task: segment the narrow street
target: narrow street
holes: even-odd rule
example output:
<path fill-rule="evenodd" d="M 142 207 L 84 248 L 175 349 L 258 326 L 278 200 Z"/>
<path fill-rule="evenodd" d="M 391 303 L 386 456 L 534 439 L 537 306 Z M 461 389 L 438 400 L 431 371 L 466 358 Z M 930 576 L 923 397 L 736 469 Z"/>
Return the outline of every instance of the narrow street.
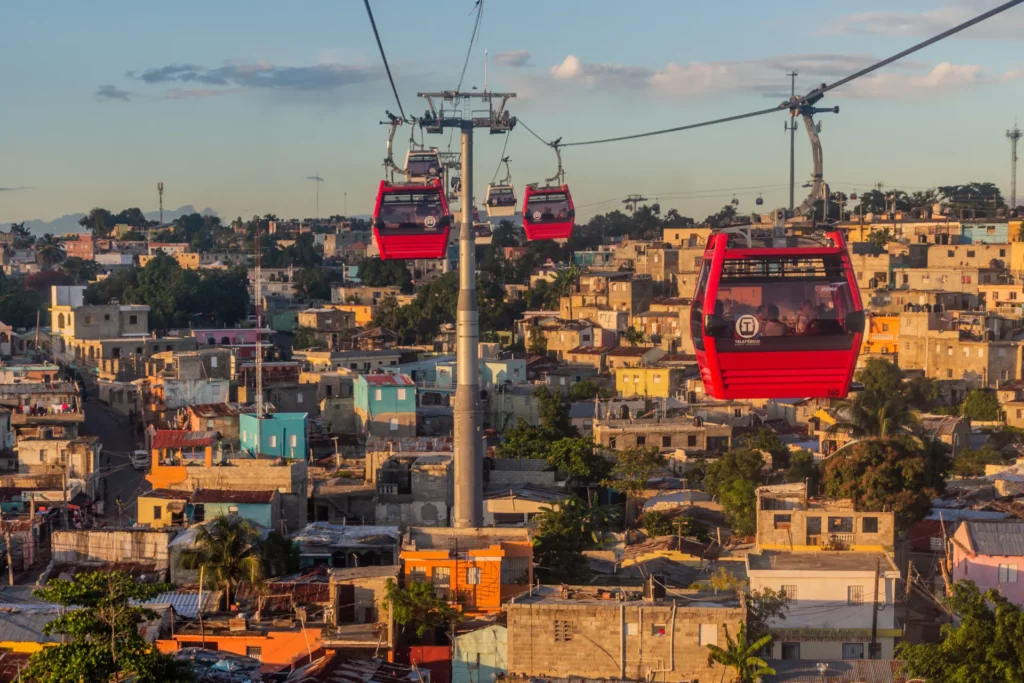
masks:
<path fill-rule="evenodd" d="M 98 402 L 90 401 L 85 404 L 85 420 L 82 430 L 82 435 L 99 437 L 103 450 L 100 466 L 105 475 L 104 515 L 98 524 L 114 525 L 118 523 L 115 502 L 119 497 L 124 504 L 122 524 L 127 525 L 130 519 L 137 519 L 136 502 L 138 495 L 151 487 L 144 478 L 146 472 L 133 469 L 130 463 L 130 454 L 137 446 L 129 420 Z"/>

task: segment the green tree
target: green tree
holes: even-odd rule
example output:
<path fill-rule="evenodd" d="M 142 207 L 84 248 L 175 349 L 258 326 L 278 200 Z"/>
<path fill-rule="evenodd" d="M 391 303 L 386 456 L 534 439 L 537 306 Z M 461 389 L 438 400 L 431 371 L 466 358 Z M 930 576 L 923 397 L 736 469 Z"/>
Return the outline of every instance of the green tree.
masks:
<path fill-rule="evenodd" d="M 502 435 L 502 442 L 496 449 L 496 456 L 500 458 L 521 459 L 537 459 L 546 458 L 550 442 L 545 439 L 540 428 L 531 425 L 520 417 L 514 426 L 504 431 Z"/>
<path fill-rule="evenodd" d="M 320 268 L 304 268 L 294 275 L 293 286 L 297 293 L 306 300 L 329 300 L 331 296 L 331 284 L 328 278 L 327 272 Z"/>
<path fill-rule="evenodd" d="M 733 683 L 758 683 L 763 676 L 773 675 L 777 673 L 764 660 L 757 656 L 771 641 L 771 636 L 767 635 L 749 644 L 745 624 L 741 624 L 735 641 L 731 636 L 727 626 L 725 626 L 726 642 L 725 648 L 714 645 L 707 646 L 710 651 L 710 659 L 732 669 L 734 673 Z"/>
<path fill-rule="evenodd" d="M 734 481 L 739 480 L 749 481 L 756 486 L 765 483 L 765 462 L 762 453 L 747 449 L 736 449 L 725 452 L 721 457 L 706 464 L 704 480 L 704 490 L 714 496 L 720 497 L 725 489 Z"/>
<path fill-rule="evenodd" d="M 547 341 L 540 326 L 535 325 L 530 327 L 527 349 L 528 354 L 542 356 L 547 354 Z"/>
<path fill-rule="evenodd" d="M 400 287 L 403 293 L 410 293 L 414 290 L 412 276 L 405 261 L 399 260 L 384 260 L 375 257 L 366 259 L 359 264 L 357 276 L 364 285 L 375 287 L 384 287 L 389 286 Z"/>
<path fill-rule="evenodd" d="M 631 524 L 634 519 L 640 496 L 646 488 L 648 480 L 664 465 L 664 459 L 657 447 L 633 447 L 617 453 L 617 459 L 613 466 L 610 477 L 604 482 L 605 486 L 626 495 L 627 499 L 626 508 L 627 512 L 626 516 L 627 524 Z"/>
<path fill-rule="evenodd" d="M 436 594 L 434 586 L 426 582 L 414 581 L 406 588 L 399 587 L 392 579 L 388 579 L 386 585 L 386 597 L 395 622 L 406 627 L 410 627 L 417 637 L 421 638 L 432 631 L 440 629 L 447 635 L 450 627 L 462 620 L 462 613 Z"/>
<path fill-rule="evenodd" d="M 230 605 L 233 591 L 242 580 L 256 585 L 262 580 L 263 562 L 261 554 L 260 535 L 255 526 L 247 519 L 233 515 L 216 517 L 213 521 L 197 526 L 194 547 L 183 555 L 183 565 L 189 569 L 203 569 L 204 581 L 209 587 L 219 588 L 225 591 L 225 604 Z"/>
<path fill-rule="evenodd" d="M 1001 407 L 995 393 L 981 389 L 975 389 L 970 392 L 965 399 L 962 406 L 962 413 L 964 417 L 979 421 L 996 421 L 1000 419 L 1002 414 Z"/>
<path fill-rule="evenodd" d="M 42 649 L 32 655 L 25 670 L 21 672 L 25 679 L 45 683 L 73 683 L 124 680 L 129 676 L 141 683 L 181 683 L 194 680 L 188 666 L 173 661 L 170 656 L 161 654 L 141 636 L 140 630 L 144 622 L 157 618 L 157 614 L 139 604 L 171 588 L 164 584 L 145 584 L 137 582 L 126 572 L 92 572 L 77 574 L 72 580 L 52 579 L 46 587 L 33 591 L 38 598 L 60 605 L 68 610 L 42 628 L 45 634 L 60 634 L 65 637 L 60 644 Z"/>
<path fill-rule="evenodd" d="M 759 591 L 751 591 L 746 599 L 747 609 L 747 634 L 749 639 L 757 641 L 770 634 L 770 626 L 777 621 L 784 620 L 789 609 L 789 601 L 783 592 L 767 588 Z"/>
<path fill-rule="evenodd" d="M 845 401 L 840 404 L 843 418 L 830 428 L 832 431 L 847 430 L 854 435 L 886 437 L 898 434 L 905 428 L 916 426 L 917 422 L 910 405 L 902 372 L 893 364 L 883 359 L 871 359 L 857 375 L 857 380 L 864 384 L 864 389 L 851 401 Z"/>
<path fill-rule="evenodd" d="M 539 404 L 540 426 L 545 438 L 552 440 L 569 437 L 579 437 L 579 432 L 572 424 L 569 409 L 569 403 L 565 395 L 556 391 L 552 391 L 547 385 L 541 385 L 533 393 Z"/>
<path fill-rule="evenodd" d="M 897 439 L 867 439 L 851 445 L 826 460 L 824 475 L 824 491 L 829 497 L 851 499 L 860 511 L 894 511 L 898 527 L 905 529 L 923 517 L 930 508 L 930 502 L 945 490 L 945 475 L 949 468 L 949 459 L 936 442 L 925 444 L 911 436 Z"/>
<path fill-rule="evenodd" d="M 0 292 L 0 320 L 16 328 L 30 328 L 35 326 L 36 318 L 41 309 L 42 299 L 37 291 L 20 285 L 17 280 L 6 280 L 4 285 Z"/>
<path fill-rule="evenodd" d="M 785 475 L 785 479 L 787 483 L 807 482 L 808 486 L 808 490 L 812 495 L 817 492 L 820 479 L 820 473 L 811 452 L 806 450 L 799 450 L 791 455 L 789 465 Z"/>
<path fill-rule="evenodd" d="M 951 474 L 960 477 L 977 477 L 985 475 L 985 466 L 989 464 L 1003 464 L 1004 460 L 999 453 L 986 446 L 975 451 L 969 448 L 962 448 L 958 450 L 952 462 Z"/>
<path fill-rule="evenodd" d="M 895 657 L 904 661 L 907 676 L 941 683 L 978 683 L 1024 681 L 1024 616 L 1020 607 L 1010 602 L 997 591 L 989 590 L 982 593 L 973 581 L 961 580 L 953 584 L 951 596 L 943 598 L 943 602 L 957 617 L 957 622 L 941 626 L 941 638 L 935 642 L 916 644 L 904 642 L 896 646 Z"/>
<path fill-rule="evenodd" d="M 542 440 L 547 447 L 547 457 L 548 463 L 558 470 L 567 474 L 579 483 L 600 482 L 610 475 L 611 467 L 611 462 L 599 453 L 596 445 L 590 438 L 572 437 L 566 437 L 552 443 Z"/>
<path fill-rule="evenodd" d="M 293 348 L 298 350 L 320 348 L 324 346 L 322 342 L 316 337 L 316 329 L 301 326 L 296 328 L 294 335 Z"/>
<path fill-rule="evenodd" d="M 58 269 L 73 280 L 75 284 L 82 285 L 87 285 L 98 276 L 98 265 L 93 261 L 89 261 L 76 257 L 68 257 L 61 262 Z"/>
<path fill-rule="evenodd" d="M 35 251 L 36 260 L 42 270 L 49 270 L 66 259 L 66 252 L 63 243 L 56 237 L 52 234 L 47 233 L 41 239 L 36 242 Z"/>
<path fill-rule="evenodd" d="M 719 499 L 727 522 L 736 534 L 743 536 L 751 536 L 755 534 L 757 529 L 756 508 L 756 484 L 750 480 L 742 479 L 735 479 L 720 489 Z"/>
<path fill-rule="evenodd" d="M 887 228 L 873 229 L 868 235 L 868 242 L 877 248 L 881 249 L 885 249 L 887 244 L 896 240 L 896 236 L 891 228 L 885 227 Z"/>
<path fill-rule="evenodd" d="M 570 496 L 555 507 L 543 508 L 541 514 L 535 518 L 536 530 L 534 537 L 534 559 L 537 569 L 537 576 L 543 583 L 561 583 L 580 584 L 589 582 L 591 573 L 583 551 L 593 548 L 618 516 L 613 507 L 587 503 L 575 496 Z"/>
<path fill-rule="evenodd" d="M 298 571 L 300 562 L 300 554 L 298 545 L 276 530 L 270 530 L 266 538 L 259 543 L 259 554 L 263 564 L 263 576 L 282 576 Z"/>
<path fill-rule="evenodd" d="M 675 532 L 673 521 L 659 511 L 653 510 L 643 514 L 640 520 L 640 524 L 648 536 L 652 538 L 662 536 L 673 535 Z"/>
<path fill-rule="evenodd" d="M 108 210 L 101 208 L 94 208 L 85 216 L 78 221 L 80 225 L 84 227 L 92 233 L 93 237 L 100 239 L 109 237 L 116 223 L 115 218 Z"/>
<path fill-rule="evenodd" d="M 584 380 L 574 383 L 570 388 L 569 393 L 570 401 L 585 401 L 595 399 L 606 399 L 615 396 L 615 391 L 594 380 Z"/>
<path fill-rule="evenodd" d="M 639 330 L 631 326 L 623 332 L 623 339 L 631 346 L 639 346 L 646 342 L 647 338 L 645 333 L 642 329 Z"/>
<path fill-rule="evenodd" d="M 790 452 L 788 448 L 770 427 L 760 427 L 756 433 L 745 437 L 746 448 L 757 451 L 762 451 L 772 456 L 773 467 L 777 469 L 788 466 Z"/>

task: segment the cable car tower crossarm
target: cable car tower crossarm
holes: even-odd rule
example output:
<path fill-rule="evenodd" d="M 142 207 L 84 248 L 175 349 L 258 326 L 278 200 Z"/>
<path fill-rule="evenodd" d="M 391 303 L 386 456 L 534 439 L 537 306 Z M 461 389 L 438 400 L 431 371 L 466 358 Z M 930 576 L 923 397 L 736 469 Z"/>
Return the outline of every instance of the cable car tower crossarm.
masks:
<path fill-rule="evenodd" d="M 473 133 L 475 128 L 486 128 L 493 134 L 506 134 L 514 128 L 516 121 L 505 109 L 508 100 L 517 96 L 513 93 L 443 91 L 417 94 L 426 100 L 428 109 L 418 123 L 429 133 L 443 133 L 445 129 L 458 129 L 461 134 L 461 221 L 459 239 L 459 293 L 456 318 L 457 348 L 457 384 L 453 411 L 454 423 L 454 466 L 455 472 L 453 526 L 461 528 L 480 528 L 483 523 L 483 464 L 484 450 L 479 367 L 479 317 L 476 287 L 475 242 L 472 213 L 473 198 Z M 474 99 L 487 102 L 487 113 L 471 111 L 469 117 L 463 117 L 457 108 L 456 102 Z M 446 111 L 443 103 L 452 103 L 452 107 Z"/>

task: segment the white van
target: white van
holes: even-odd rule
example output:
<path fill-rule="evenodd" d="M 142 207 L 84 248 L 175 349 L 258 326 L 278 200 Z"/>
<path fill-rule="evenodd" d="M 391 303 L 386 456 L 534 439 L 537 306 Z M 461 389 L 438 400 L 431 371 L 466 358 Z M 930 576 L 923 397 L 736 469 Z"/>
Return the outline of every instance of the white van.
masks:
<path fill-rule="evenodd" d="M 151 460 L 151 456 L 148 450 L 135 450 L 130 457 L 133 469 L 138 470 L 145 470 L 149 468 Z"/>

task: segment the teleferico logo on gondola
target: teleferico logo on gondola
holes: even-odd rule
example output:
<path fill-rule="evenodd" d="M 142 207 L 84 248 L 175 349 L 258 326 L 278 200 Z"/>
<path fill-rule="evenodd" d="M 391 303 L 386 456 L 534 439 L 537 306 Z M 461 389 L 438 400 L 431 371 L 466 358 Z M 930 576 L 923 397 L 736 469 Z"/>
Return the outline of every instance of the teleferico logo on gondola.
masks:
<path fill-rule="evenodd" d="M 750 339 L 756 337 L 760 329 L 760 321 L 753 315 L 748 314 L 740 316 L 736 321 L 735 329 L 738 336 L 744 339 Z"/>

